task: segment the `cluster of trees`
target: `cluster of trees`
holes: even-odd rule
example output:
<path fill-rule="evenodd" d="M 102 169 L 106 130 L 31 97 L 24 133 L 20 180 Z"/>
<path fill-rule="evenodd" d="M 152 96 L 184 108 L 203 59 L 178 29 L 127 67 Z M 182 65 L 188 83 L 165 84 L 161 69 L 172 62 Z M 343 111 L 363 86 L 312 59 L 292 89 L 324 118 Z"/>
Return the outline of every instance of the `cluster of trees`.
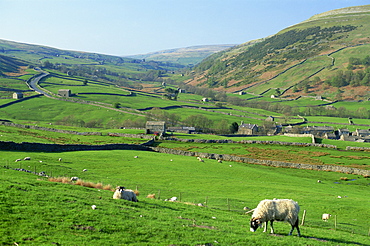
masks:
<path fill-rule="evenodd" d="M 341 87 L 349 85 L 352 86 L 370 86 L 370 56 L 366 56 L 365 58 L 361 59 L 362 58 L 350 57 L 349 60 L 349 64 L 347 67 L 347 71 L 339 71 L 333 76 L 326 81 L 326 83 L 332 86 L 337 87 Z"/>
<path fill-rule="evenodd" d="M 76 118 L 74 115 L 70 115 L 65 117 L 64 117 L 56 122 L 57 125 L 63 125 L 80 127 L 95 128 L 99 128 L 103 127 L 103 123 L 101 119 L 92 120 L 87 122 L 84 121 L 84 120 Z"/>

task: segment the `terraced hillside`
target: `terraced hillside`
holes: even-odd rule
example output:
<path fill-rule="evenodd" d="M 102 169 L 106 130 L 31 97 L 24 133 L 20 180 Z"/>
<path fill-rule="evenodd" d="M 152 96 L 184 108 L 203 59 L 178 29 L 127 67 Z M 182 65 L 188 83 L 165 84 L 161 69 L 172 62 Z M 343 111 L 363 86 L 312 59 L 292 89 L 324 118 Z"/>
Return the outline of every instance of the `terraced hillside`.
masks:
<path fill-rule="evenodd" d="M 249 48 L 242 48 L 246 45 L 241 45 L 226 51 L 218 53 L 206 59 L 195 68 L 195 76 L 187 82 L 192 85 L 207 87 L 230 92 L 244 91 L 256 94 L 260 94 L 272 88 L 279 88 L 285 97 L 313 94 L 334 99 L 339 87 L 342 92 L 342 98 L 362 99 L 368 97 L 368 89 L 369 83 L 366 76 L 369 72 L 368 53 L 370 42 L 369 24 L 370 20 L 370 5 L 365 5 L 326 12 L 315 16 L 301 23 L 287 28 L 272 36 L 258 42 Z M 340 84 L 334 82 L 339 75 L 347 82 Z"/>

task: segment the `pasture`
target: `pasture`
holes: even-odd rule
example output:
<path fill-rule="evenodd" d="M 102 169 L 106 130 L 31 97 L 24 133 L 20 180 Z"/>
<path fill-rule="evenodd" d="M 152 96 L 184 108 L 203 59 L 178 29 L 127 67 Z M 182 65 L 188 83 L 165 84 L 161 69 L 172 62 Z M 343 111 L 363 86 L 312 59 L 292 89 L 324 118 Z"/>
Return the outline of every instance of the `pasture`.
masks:
<path fill-rule="evenodd" d="M 368 179 L 354 175 L 306 170 L 284 169 L 229 162 L 219 163 L 213 159 L 200 162 L 195 158 L 139 151 L 95 151 L 52 153 L 1 151 L 0 161 L 3 165 L 17 168 L 21 167 L 30 170 L 43 171 L 52 176 L 76 176 L 84 180 L 96 183 L 109 184 L 113 187 L 120 185 L 139 190 L 139 203 L 135 203 L 112 199 L 112 191 L 67 184 L 50 182 L 45 178 L 27 173 L 4 168 L 0 169 L 1 208 L 2 214 L 0 220 L 3 226 L 0 230 L 2 244 L 41 245 L 45 244 L 114 245 L 120 244 L 141 245 L 200 245 L 208 243 L 214 245 L 274 245 L 278 244 L 311 245 L 368 245 L 369 215 L 369 200 L 365 194 L 368 190 Z M 275 235 L 264 234 L 260 228 L 256 233 L 249 232 L 249 224 L 250 214 L 245 214 L 243 207 L 253 208 L 264 198 L 290 198 L 297 201 L 301 207 L 300 218 L 305 209 L 307 213 L 305 224 L 301 228 L 302 237 L 286 236 L 289 231 L 289 225 L 281 222 L 275 223 Z M 337 217 L 336 226 L 332 217 L 327 223 L 321 220 L 321 213 L 331 213 Z M 175 196 L 182 202 L 167 202 L 163 200 Z M 32 157 L 29 161 L 14 162 L 14 159 Z M 145 198 L 149 194 L 156 194 L 156 200 Z M 205 207 L 194 206 L 186 203 L 203 203 Z M 96 205 L 97 209 L 93 210 L 91 205 Z"/>

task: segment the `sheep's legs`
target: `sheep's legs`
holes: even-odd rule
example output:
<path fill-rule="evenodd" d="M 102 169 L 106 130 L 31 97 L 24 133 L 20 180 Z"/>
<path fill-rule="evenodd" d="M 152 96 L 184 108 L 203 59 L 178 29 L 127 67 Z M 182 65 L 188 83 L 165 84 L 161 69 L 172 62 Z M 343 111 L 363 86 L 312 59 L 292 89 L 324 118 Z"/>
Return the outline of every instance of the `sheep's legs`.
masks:
<path fill-rule="evenodd" d="M 266 232 L 267 230 L 268 225 L 268 221 L 264 222 L 264 228 L 263 232 Z"/>
<path fill-rule="evenodd" d="M 297 232 L 299 237 L 300 235 L 300 230 L 298 224 L 299 224 L 299 220 L 297 216 L 297 219 L 294 225 L 292 225 L 292 227 L 290 231 L 289 235 L 292 235 L 292 233 L 295 227 L 296 229 L 297 227 Z"/>
<path fill-rule="evenodd" d="M 271 229 L 271 234 L 274 234 L 273 222 L 271 219 L 270 223 Z"/>

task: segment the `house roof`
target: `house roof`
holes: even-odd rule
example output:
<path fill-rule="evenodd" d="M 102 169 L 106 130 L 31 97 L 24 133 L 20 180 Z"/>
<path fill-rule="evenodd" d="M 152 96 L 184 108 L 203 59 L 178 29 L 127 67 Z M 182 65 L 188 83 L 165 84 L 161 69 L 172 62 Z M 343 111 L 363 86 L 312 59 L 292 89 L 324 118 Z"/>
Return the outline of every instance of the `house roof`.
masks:
<path fill-rule="evenodd" d="M 239 126 L 239 128 L 243 128 L 252 129 L 255 127 L 257 127 L 257 125 L 255 124 L 243 124 Z"/>

